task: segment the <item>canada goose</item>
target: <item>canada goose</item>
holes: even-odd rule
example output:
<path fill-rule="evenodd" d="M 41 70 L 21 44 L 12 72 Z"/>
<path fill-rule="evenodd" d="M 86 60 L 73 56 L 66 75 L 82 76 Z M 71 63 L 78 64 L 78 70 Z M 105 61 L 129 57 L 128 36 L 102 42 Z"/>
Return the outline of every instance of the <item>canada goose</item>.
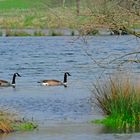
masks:
<path fill-rule="evenodd" d="M 59 86 L 64 85 L 62 86 L 67 87 L 67 76 L 72 76 L 67 72 L 65 73 L 64 74 L 64 81 L 63 82 L 56 80 L 51 79 L 53 80 L 42 80 L 41 82 L 37 82 L 40 83 L 45 86 Z"/>
<path fill-rule="evenodd" d="M 21 77 L 18 73 L 15 73 L 13 74 L 12 83 L 9 82 L 5 80 L 0 80 L 0 87 L 5 87 L 10 86 L 15 87 L 15 82 L 16 76 Z"/>

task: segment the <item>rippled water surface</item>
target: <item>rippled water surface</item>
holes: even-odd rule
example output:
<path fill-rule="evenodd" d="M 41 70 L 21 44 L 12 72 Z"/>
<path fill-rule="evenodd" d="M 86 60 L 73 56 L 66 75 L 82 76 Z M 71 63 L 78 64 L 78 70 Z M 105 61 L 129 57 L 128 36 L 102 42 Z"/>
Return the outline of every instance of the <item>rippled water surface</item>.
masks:
<path fill-rule="evenodd" d="M 93 87 L 92 85 L 99 76 L 107 75 L 113 72 L 116 68 L 116 64 L 110 62 L 122 55 L 130 52 L 139 50 L 140 40 L 136 39 L 131 36 L 124 36 L 120 37 L 116 36 L 101 36 L 99 37 L 82 38 L 72 37 L 1 37 L 0 40 L 0 79 L 11 81 L 13 73 L 18 72 L 23 77 L 17 77 L 16 82 L 16 88 L 9 87 L 5 88 L 0 88 L 0 106 L 19 113 L 24 117 L 28 119 L 34 118 L 43 128 L 38 132 L 23 134 L 16 134 L 8 135 L 4 140 L 11 140 L 15 138 L 22 140 L 21 136 L 27 137 L 26 139 L 46 139 L 44 138 L 61 140 L 66 139 L 76 139 L 80 138 L 84 140 L 93 139 L 103 139 L 104 135 L 99 136 L 98 133 L 105 133 L 100 127 L 92 126 L 86 122 L 92 119 L 103 117 L 96 107 L 91 105 L 90 100 L 92 93 L 91 91 Z M 46 87 L 42 86 L 37 82 L 43 79 L 57 79 L 63 81 L 63 75 L 67 70 L 71 75 L 68 79 L 68 87 L 66 88 L 62 86 L 56 87 Z M 119 139 L 124 138 L 124 136 L 106 135 L 107 139 Z M 139 73 L 139 65 L 133 65 L 134 69 L 136 73 Z M 130 140 L 134 137 L 126 135 Z M 108 68 L 104 69 L 107 65 Z M 74 138 L 71 137 L 73 134 Z"/>

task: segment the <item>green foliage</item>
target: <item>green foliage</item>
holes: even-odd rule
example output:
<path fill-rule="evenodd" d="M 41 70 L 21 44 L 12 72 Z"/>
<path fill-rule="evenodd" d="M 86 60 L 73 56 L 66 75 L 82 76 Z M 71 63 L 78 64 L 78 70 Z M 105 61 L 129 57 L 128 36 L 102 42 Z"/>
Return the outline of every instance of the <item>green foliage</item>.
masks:
<path fill-rule="evenodd" d="M 134 128 L 138 128 L 139 126 L 139 115 L 138 115 L 133 114 L 135 115 L 131 114 L 133 115 L 126 114 L 120 114 L 122 115 L 118 115 L 110 116 L 104 119 L 102 122 L 103 123 L 107 126 L 120 129 L 125 129 Z"/>
<path fill-rule="evenodd" d="M 35 0 L 0 0 L 0 9 L 11 9 L 15 8 L 16 10 L 16 8 L 21 9 L 25 9 L 37 7 L 36 8 L 39 6 L 42 6 L 42 3 L 45 7 L 45 5 L 51 8 L 53 8 L 62 7 L 63 3 L 63 1 L 61 0 L 37 0 L 39 1 Z M 76 1 L 74 0 L 65 0 L 65 6 L 68 7 L 72 7 L 76 5 Z M 82 0 L 81 1 L 81 5 L 85 5 L 87 2 L 88 1 Z M 89 0 L 88 0 L 89 2 L 91 1 Z"/>
<path fill-rule="evenodd" d="M 0 3 L 0 9 L 6 10 L 7 9 L 11 9 L 15 8 L 16 10 L 16 8 L 20 9 L 24 9 L 33 7 L 33 1 L 35 0 L 30 1 L 26 0 L 1 0 Z"/>
<path fill-rule="evenodd" d="M 35 16 L 26 16 L 24 20 L 24 24 L 25 26 L 29 26 L 33 24 L 33 19 L 34 21 Z"/>
<path fill-rule="evenodd" d="M 117 129 L 126 129 L 134 128 L 132 129 L 140 128 L 140 89 L 132 84 L 130 81 L 131 80 L 125 79 L 125 80 L 121 78 L 119 79 L 112 79 L 112 78 L 104 84 L 101 84 L 95 85 L 96 93 L 95 92 L 96 103 L 100 109 L 104 112 L 104 114 L 108 116 L 100 122 L 108 126 Z"/>
<path fill-rule="evenodd" d="M 112 116 L 108 116 L 105 118 L 101 120 L 95 120 L 90 122 L 96 124 L 101 124 L 105 125 L 105 126 L 108 131 L 115 132 L 124 133 L 129 132 L 127 133 L 134 132 L 139 132 L 140 130 L 140 125 L 139 121 L 140 121 L 138 116 L 126 116 L 123 114 L 124 115 Z"/>
<path fill-rule="evenodd" d="M 20 123 L 19 123 L 15 124 L 17 123 L 13 124 L 13 126 L 14 130 L 19 131 L 28 131 L 33 130 L 38 127 L 37 126 L 37 125 L 31 122 L 22 122 Z"/>

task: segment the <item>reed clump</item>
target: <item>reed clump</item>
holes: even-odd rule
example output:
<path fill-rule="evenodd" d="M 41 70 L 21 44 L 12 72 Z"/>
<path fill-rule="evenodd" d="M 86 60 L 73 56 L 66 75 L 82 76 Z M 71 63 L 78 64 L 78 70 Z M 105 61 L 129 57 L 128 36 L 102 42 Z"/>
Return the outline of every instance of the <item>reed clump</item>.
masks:
<path fill-rule="evenodd" d="M 0 133 L 10 133 L 14 131 L 14 129 L 12 127 L 11 122 L 10 122 L 7 120 L 0 120 Z"/>
<path fill-rule="evenodd" d="M 116 78 L 111 78 L 104 83 L 99 83 L 95 85 L 94 84 L 95 90 L 95 94 L 96 104 L 103 112 L 106 116 L 106 118 L 100 121 L 102 123 L 106 125 L 107 126 L 114 128 L 114 129 L 125 130 L 137 131 L 140 127 L 140 90 L 139 86 L 135 86 L 137 85 L 129 79 L 131 78 L 123 78 L 118 77 Z"/>
<path fill-rule="evenodd" d="M 3 112 L 5 111 L 0 111 L 0 134 L 3 133 L 9 133 L 17 131 L 27 131 L 33 130 L 38 127 L 37 126 L 34 122 L 27 121 L 17 118 L 17 115 L 11 113 Z"/>

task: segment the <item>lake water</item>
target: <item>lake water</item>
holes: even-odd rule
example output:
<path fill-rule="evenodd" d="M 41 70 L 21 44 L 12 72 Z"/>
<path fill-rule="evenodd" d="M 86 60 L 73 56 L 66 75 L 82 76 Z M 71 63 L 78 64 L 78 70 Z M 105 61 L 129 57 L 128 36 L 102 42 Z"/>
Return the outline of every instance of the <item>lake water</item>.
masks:
<path fill-rule="evenodd" d="M 120 66 L 122 59 L 117 59 L 126 53 L 139 51 L 140 47 L 140 40 L 131 36 L 99 36 L 95 37 L 88 37 L 84 38 L 72 37 L 0 37 L 0 79 L 4 79 L 10 81 L 12 80 L 13 73 L 17 72 L 23 77 L 16 77 L 16 88 L 9 87 L 5 88 L 0 88 L 0 107 L 19 114 L 26 119 L 30 120 L 32 119 L 39 124 L 39 129 L 32 132 L 19 132 L 2 136 L 1 135 L 2 140 L 16 140 L 14 139 L 22 140 L 26 139 L 35 140 L 41 139 L 44 140 L 48 139 L 49 140 L 75 140 L 79 139 L 83 140 L 102 139 L 139 139 L 139 133 L 131 135 L 132 134 L 116 134 L 106 133 L 103 127 L 90 124 L 89 121 L 93 119 L 98 119 L 103 117 L 100 111 L 98 111 L 97 107 L 92 104 L 90 99 L 93 94 L 91 91 L 93 88 L 93 84 L 97 79 L 108 75 L 112 73 L 117 69 L 126 71 L 130 70 L 137 74 L 140 73 L 140 65 L 135 63 L 132 64 L 128 63 L 124 63 Z M 56 87 L 46 87 L 42 86 L 37 82 L 43 79 L 57 79 L 63 81 L 64 72 L 68 72 L 72 75 L 68 77 L 68 87 L 66 88 L 62 86 Z M 123 58 L 123 61 L 129 57 L 131 59 L 139 56 L 134 55 Z"/>

